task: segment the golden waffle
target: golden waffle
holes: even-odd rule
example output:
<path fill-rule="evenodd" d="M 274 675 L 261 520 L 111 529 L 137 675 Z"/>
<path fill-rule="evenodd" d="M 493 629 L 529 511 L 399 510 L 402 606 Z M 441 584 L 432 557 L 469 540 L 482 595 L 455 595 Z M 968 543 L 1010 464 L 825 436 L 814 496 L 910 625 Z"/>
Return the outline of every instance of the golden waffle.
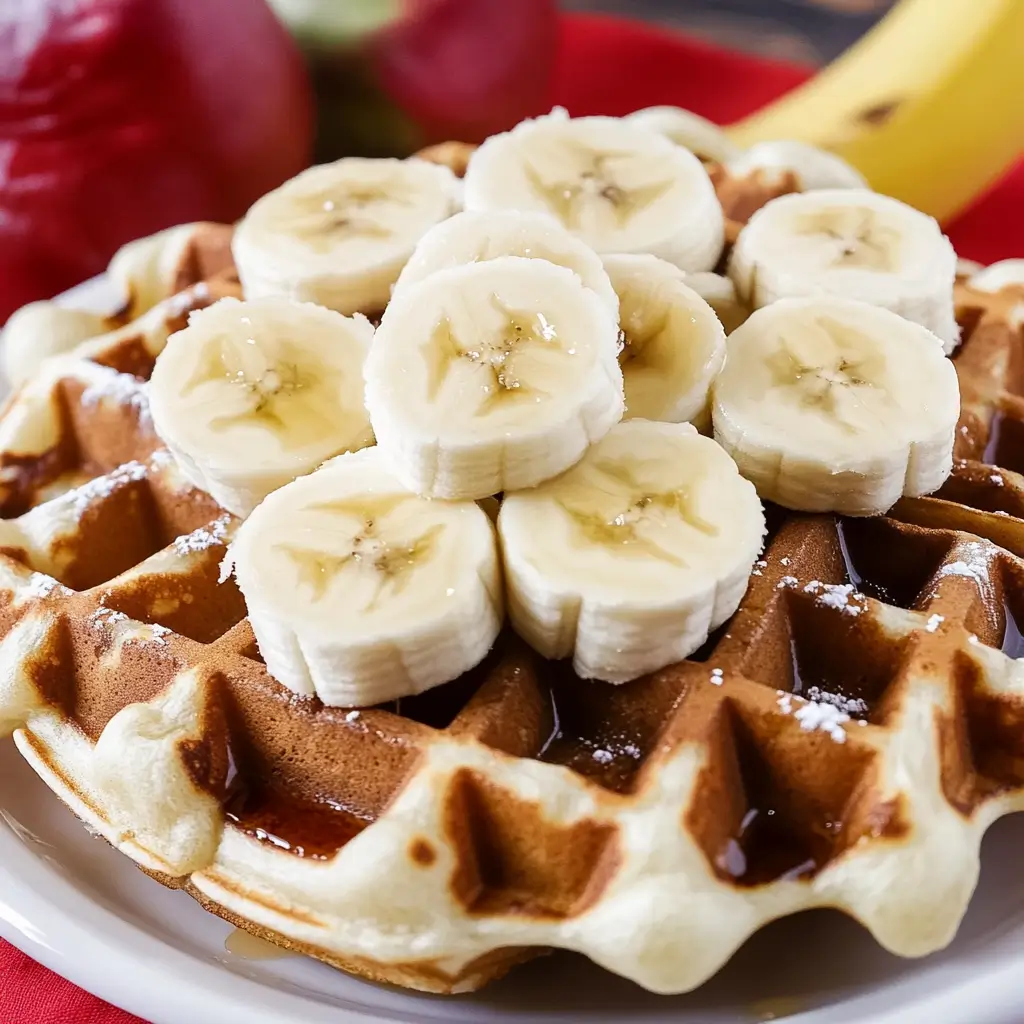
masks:
<path fill-rule="evenodd" d="M 1024 804 L 1024 642 L 1024 457 L 1019 328 L 1013 326 L 1009 295 L 976 293 L 959 286 L 965 338 L 955 357 L 965 404 L 956 468 L 937 497 L 904 500 L 886 517 L 846 521 L 769 509 L 770 535 L 738 613 L 686 662 L 622 686 L 580 681 L 565 664 L 546 663 L 510 635 L 469 675 L 418 697 L 363 711 L 331 708 L 283 689 L 264 670 L 237 588 L 218 568 L 236 523 L 181 478 L 148 422 L 144 383 L 156 353 L 127 337 L 56 360 L 10 402 L 0 422 L 5 487 L 0 535 L 0 725 L 41 777 L 86 823 L 165 885 L 184 888 L 209 909 L 254 934 L 372 979 L 438 992 L 469 992 L 548 946 L 573 949 L 655 991 L 678 992 L 699 985 L 765 922 L 809 907 L 835 906 L 857 918 L 888 948 L 903 955 L 927 954 L 951 939 L 975 884 L 981 836 L 992 820 Z"/>

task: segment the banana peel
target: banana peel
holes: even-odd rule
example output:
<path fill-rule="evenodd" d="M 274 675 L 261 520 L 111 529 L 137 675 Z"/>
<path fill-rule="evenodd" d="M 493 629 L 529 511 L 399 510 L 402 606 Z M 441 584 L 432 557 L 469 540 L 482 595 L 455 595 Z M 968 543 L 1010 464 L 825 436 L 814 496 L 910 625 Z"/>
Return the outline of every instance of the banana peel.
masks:
<path fill-rule="evenodd" d="M 1024 0 L 902 0 L 871 32 L 806 84 L 728 129 L 734 141 L 744 146 L 769 139 L 798 139 L 835 152 L 863 172 L 872 187 L 941 219 L 952 217 L 988 187 L 1024 150 Z"/>

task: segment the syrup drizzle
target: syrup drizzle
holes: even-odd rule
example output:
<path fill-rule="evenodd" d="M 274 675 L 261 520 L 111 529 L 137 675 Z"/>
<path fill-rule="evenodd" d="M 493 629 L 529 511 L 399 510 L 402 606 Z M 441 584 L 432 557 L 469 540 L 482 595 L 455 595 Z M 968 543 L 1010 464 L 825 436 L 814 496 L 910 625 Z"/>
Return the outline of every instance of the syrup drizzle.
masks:
<path fill-rule="evenodd" d="M 250 961 L 267 961 L 287 958 L 297 955 L 290 951 L 266 941 L 245 931 L 236 928 L 225 938 L 224 949 L 235 956 Z"/>
<path fill-rule="evenodd" d="M 1003 604 L 1005 625 L 1000 649 L 1009 657 L 1016 658 L 1024 657 L 1024 635 L 1021 631 L 1019 623 L 1008 602 L 1004 600 Z"/>

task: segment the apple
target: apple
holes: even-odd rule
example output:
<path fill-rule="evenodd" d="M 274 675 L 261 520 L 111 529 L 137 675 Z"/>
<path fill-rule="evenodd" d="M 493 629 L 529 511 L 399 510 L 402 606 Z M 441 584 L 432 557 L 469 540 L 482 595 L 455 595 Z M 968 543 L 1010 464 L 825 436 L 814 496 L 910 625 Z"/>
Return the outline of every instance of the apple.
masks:
<path fill-rule="evenodd" d="M 310 156 L 313 122 L 311 95 L 300 52 L 265 0 L 9 0 L 0 3 L 0 323 L 22 303 L 51 295 L 101 271 L 120 244 L 176 223 L 198 220 L 234 221 L 256 198 L 304 168 Z"/>
<path fill-rule="evenodd" d="M 366 155 L 404 155 L 422 146 L 451 139 L 473 143 L 550 107 L 550 88 L 558 36 L 558 19 L 555 0 L 273 0 L 272 5 L 293 31 L 308 55 L 319 101 L 318 159 L 325 160 L 351 153 Z"/>

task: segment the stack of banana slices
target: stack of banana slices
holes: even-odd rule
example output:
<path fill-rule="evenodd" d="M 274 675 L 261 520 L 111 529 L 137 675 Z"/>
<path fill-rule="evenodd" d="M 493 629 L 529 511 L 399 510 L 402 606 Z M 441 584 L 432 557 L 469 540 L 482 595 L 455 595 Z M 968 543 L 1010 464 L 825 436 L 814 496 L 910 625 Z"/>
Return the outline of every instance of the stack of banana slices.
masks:
<path fill-rule="evenodd" d="M 865 187 L 857 173 L 830 155 L 780 143 L 770 150 L 740 152 L 716 127 L 683 112 L 660 108 L 623 119 L 550 114 L 490 139 L 471 155 L 464 179 L 426 161 L 346 160 L 307 171 L 257 203 L 236 231 L 234 249 L 246 300 L 224 300 L 194 315 L 160 355 L 150 388 L 155 427 L 189 478 L 243 520 L 228 554 L 268 669 L 285 687 L 335 706 L 362 706 L 414 694 L 454 679 L 482 661 L 508 617 L 518 633 L 546 658 L 571 658 L 579 676 L 617 684 L 689 656 L 736 610 L 766 533 L 763 500 L 794 509 L 864 515 L 884 513 L 900 496 L 930 493 L 948 476 L 960 397 L 948 352 L 957 341 L 951 301 L 956 258 L 934 221 Z M 723 215 L 705 166 L 712 161 L 786 169 L 805 178 L 805 191 L 774 200 L 752 219 L 730 254 L 723 252 Z"/>

